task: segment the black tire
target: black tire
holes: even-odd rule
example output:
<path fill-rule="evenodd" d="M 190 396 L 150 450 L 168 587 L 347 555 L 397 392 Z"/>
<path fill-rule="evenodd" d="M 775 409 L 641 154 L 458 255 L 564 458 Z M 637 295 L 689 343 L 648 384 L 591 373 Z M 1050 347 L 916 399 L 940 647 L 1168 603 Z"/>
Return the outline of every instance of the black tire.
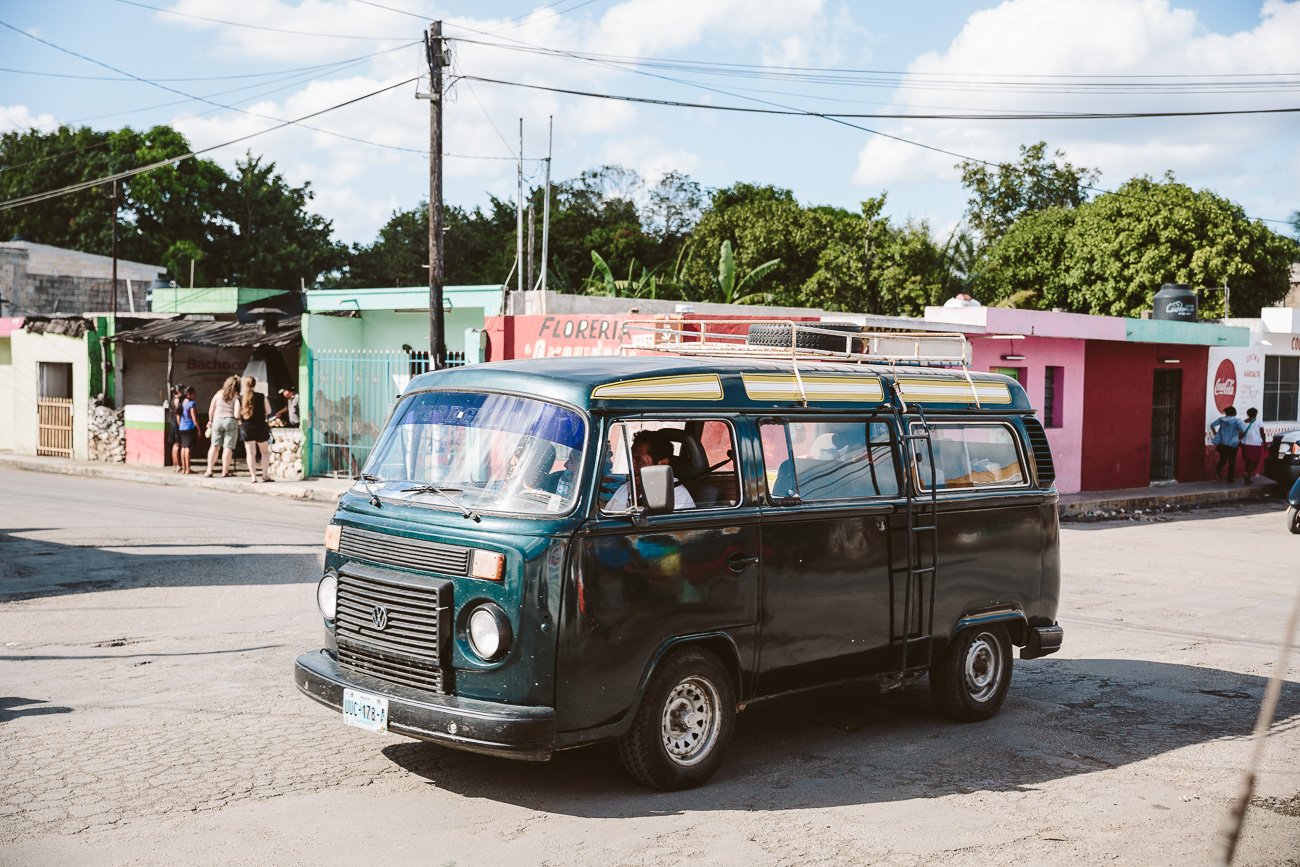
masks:
<path fill-rule="evenodd" d="M 977 721 L 987 719 L 998 711 L 1008 691 L 1012 676 L 1012 649 L 1006 626 L 1001 623 L 969 628 L 960 633 L 950 642 L 944 655 L 933 662 L 930 671 L 930 687 L 935 704 L 944 715 L 959 721 Z"/>
<path fill-rule="evenodd" d="M 617 742 L 619 757 L 627 773 L 636 781 L 648 787 L 664 791 L 688 789 L 706 782 L 720 766 L 734 730 L 736 711 L 736 696 L 731 674 L 715 654 L 703 649 L 689 648 L 674 653 L 662 661 L 652 676 L 630 728 Z"/>
<path fill-rule="evenodd" d="M 795 347 L 807 349 L 842 351 L 846 349 L 846 340 L 831 334 L 819 333 L 826 330 L 847 334 L 861 333 L 862 327 L 854 323 L 838 322 L 795 323 Z M 749 325 L 747 344 L 753 346 L 791 348 L 791 325 L 786 323 L 765 323 Z M 852 341 L 852 351 L 862 351 L 861 341 Z M 807 329 L 819 329 L 815 332 Z"/>
<path fill-rule="evenodd" d="M 1300 509 L 1294 506 L 1290 506 L 1287 510 L 1287 524 L 1289 529 L 1292 534 L 1300 534 Z"/>

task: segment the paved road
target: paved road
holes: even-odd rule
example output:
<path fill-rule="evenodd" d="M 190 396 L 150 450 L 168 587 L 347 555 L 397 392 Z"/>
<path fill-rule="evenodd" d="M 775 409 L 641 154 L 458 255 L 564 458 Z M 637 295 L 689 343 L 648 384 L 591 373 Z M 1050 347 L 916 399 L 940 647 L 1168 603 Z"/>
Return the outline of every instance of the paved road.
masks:
<path fill-rule="evenodd" d="M 984 724 L 956 725 L 935 716 L 923 686 L 881 698 L 849 687 L 755 705 L 742 716 L 727 764 L 708 788 L 677 794 L 648 793 L 625 780 L 608 746 L 567 753 L 544 765 L 490 759 L 345 728 L 337 716 L 299 696 L 291 684 L 291 659 L 318 642 L 313 592 L 327 507 L 252 496 L 0 470 L 0 864 L 665 864 L 689 862 L 727 865 L 1049 863 L 1203 864 L 1249 750 L 1248 737 L 1297 580 L 1300 538 L 1284 534 L 1280 515 L 1261 505 L 1205 512 L 1168 521 L 1071 525 L 1064 528 L 1066 650 L 1052 658 L 1018 663 L 1011 694 L 1000 716 Z M 1294 674 L 1284 693 L 1242 846 L 1240 864 L 1300 864 L 1300 684 Z"/>

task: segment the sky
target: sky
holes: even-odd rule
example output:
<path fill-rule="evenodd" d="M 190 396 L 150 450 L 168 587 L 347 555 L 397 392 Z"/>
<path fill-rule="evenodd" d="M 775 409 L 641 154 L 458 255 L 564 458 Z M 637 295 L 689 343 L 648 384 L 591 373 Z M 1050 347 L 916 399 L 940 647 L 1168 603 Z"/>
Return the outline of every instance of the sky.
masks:
<path fill-rule="evenodd" d="M 745 182 L 788 188 L 802 204 L 858 209 L 864 199 L 886 193 L 890 218 L 928 222 L 933 234 L 945 234 L 960 222 L 967 200 L 956 165 L 963 159 L 1014 163 L 1021 145 L 1044 141 L 1074 164 L 1100 170 L 1099 189 L 1114 189 L 1132 176 L 1164 176 L 1226 196 L 1279 232 L 1300 206 L 1300 113 L 1066 120 L 1061 114 L 1300 109 L 1300 0 L 939 0 L 907 4 L 888 0 L 306 0 L 0 0 L 0 100 L 0 132 L 71 124 L 106 129 L 171 124 L 197 149 L 281 127 L 204 155 L 229 168 L 248 151 L 274 161 L 291 184 L 311 183 L 314 209 L 332 221 L 337 240 L 368 244 L 395 210 L 414 207 L 428 195 L 429 102 L 416 97 L 429 87 L 421 37 L 431 20 L 442 20 L 450 56 L 444 112 L 444 200 L 466 208 L 515 197 L 521 118 L 525 182 L 541 185 L 553 119 L 552 179 L 563 180 L 608 163 L 632 168 L 651 184 L 667 171 L 683 173 L 710 189 Z M 561 93 L 539 87 L 706 106 L 680 107 Z M 809 113 L 942 115 L 936 118 L 859 117 L 834 120 Z M 296 125 L 279 125 L 394 86 Z M 788 112 L 765 114 L 719 110 L 723 106 Z M 990 113 L 1040 117 L 994 120 Z"/>

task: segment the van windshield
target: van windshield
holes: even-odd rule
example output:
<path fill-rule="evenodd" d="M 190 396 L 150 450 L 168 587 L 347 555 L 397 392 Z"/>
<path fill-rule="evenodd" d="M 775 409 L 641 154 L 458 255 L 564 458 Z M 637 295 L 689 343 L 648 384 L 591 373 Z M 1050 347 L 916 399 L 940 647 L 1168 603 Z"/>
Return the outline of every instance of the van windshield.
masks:
<path fill-rule="evenodd" d="M 576 498 L 585 432 L 584 418 L 571 409 L 527 397 L 471 392 L 425 392 L 409 396 L 400 403 L 364 469 L 371 489 L 381 497 L 445 510 L 458 504 L 478 512 L 555 514 L 569 511 Z"/>

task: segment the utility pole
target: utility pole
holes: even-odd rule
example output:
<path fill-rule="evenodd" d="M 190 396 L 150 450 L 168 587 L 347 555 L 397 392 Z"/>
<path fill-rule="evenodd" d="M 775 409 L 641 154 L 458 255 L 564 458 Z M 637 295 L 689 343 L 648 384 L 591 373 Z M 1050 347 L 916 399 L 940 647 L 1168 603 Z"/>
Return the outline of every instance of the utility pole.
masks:
<path fill-rule="evenodd" d="M 517 167 L 517 200 L 516 289 L 519 294 L 515 296 L 522 301 L 524 297 L 522 293 L 525 287 L 524 276 L 523 245 L 523 191 L 524 187 L 523 172 L 523 118 L 519 119 L 519 138 L 520 146 Z M 526 307 L 525 310 L 516 312 L 527 312 Z"/>
<path fill-rule="evenodd" d="M 440 370 L 446 367 L 446 349 L 443 298 L 444 262 L 442 164 L 442 95 L 443 87 L 442 70 L 446 60 L 441 21 L 433 21 L 425 38 L 426 54 L 430 75 L 430 146 L 429 221 L 428 225 L 430 259 L 429 274 L 430 370 Z"/>
<path fill-rule="evenodd" d="M 549 225 L 550 202 L 550 182 L 553 140 L 553 115 L 548 120 L 548 149 L 546 161 L 544 192 L 542 241 L 541 254 L 541 313 L 545 315 L 547 300 L 546 294 L 547 288 Z"/>

